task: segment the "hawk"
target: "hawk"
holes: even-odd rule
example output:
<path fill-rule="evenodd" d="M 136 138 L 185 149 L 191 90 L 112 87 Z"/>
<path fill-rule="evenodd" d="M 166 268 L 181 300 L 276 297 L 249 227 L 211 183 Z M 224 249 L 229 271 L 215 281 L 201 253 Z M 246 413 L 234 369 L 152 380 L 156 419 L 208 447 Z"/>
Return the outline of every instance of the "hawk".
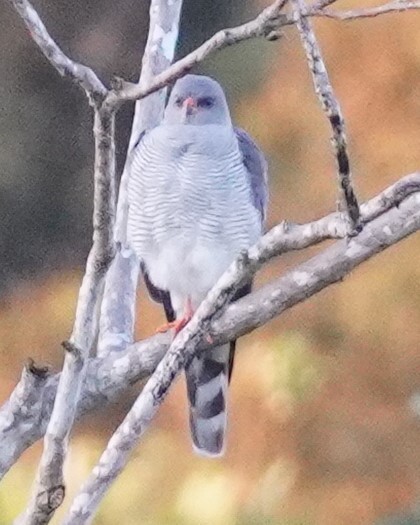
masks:
<path fill-rule="evenodd" d="M 128 186 L 128 239 L 141 263 L 146 284 L 153 299 L 163 304 L 170 327 L 178 331 L 190 320 L 194 312 L 218 279 L 241 252 L 255 243 L 262 236 L 267 204 L 267 164 L 260 149 L 246 132 L 233 126 L 225 95 L 220 85 L 208 76 L 187 75 L 175 83 L 169 98 L 162 123 L 153 129 L 144 133 L 134 149 Z M 190 412 L 190 425 L 194 449 L 202 455 L 213 456 L 223 455 L 226 429 L 226 401 L 228 385 L 233 365 L 235 341 L 200 354 L 185 369 Z M 249 284 L 237 293 L 236 299 L 250 292 Z"/>

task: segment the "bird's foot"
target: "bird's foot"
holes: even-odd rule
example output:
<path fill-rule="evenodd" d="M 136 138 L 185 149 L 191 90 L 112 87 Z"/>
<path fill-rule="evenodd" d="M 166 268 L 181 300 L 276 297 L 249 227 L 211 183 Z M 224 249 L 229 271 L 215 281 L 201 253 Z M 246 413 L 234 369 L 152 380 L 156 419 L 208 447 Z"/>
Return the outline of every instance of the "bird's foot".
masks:
<path fill-rule="evenodd" d="M 185 317 L 185 316 L 181 318 L 171 322 L 166 323 L 160 326 L 156 329 L 156 333 L 164 333 L 170 330 L 174 329 L 175 331 L 175 335 L 177 335 L 188 323 L 191 318 L 192 317 Z"/>
<path fill-rule="evenodd" d="M 169 322 L 157 328 L 156 333 L 163 333 L 169 330 L 174 329 L 176 335 L 186 326 L 191 319 L 194 313 L 191 302 L 191 298 L 188 298 L 185 305 L 184 315 L 179 319 L 174 320 L 176 321 Z"/>

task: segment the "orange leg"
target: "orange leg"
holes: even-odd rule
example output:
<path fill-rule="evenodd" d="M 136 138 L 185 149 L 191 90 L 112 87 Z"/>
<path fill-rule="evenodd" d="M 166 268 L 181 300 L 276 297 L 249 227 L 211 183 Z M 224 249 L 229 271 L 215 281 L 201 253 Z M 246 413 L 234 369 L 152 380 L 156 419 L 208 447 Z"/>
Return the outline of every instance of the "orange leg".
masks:
<path fill-rule="evenodd" d="M 190 297 L 188 297 L 186 303 L 183 316 L 181 318 L 171 322 L 166 323 L 156 329 L 156 333 L 163 333 L 171 329 L 175 329 L 175 335 L 177 335 L 188 323 L 191 319 L 193 315 L 193 311 Z"/>

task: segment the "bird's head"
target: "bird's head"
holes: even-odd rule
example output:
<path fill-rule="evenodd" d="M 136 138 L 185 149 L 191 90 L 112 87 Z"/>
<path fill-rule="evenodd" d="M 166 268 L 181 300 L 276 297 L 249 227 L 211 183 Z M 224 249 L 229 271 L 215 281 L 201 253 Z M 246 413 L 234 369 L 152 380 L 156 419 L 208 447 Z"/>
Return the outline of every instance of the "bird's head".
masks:
<path fill-rule="evenodd" d="M 207 125 L 211 124 L 226 125 L 232 124 L 226 99 L 223 91 L 220 85 L 214 80 L 206 76 L 194 75 L 187 75 L 175 83 L 173 88 L 165 111 L 164 123 L 171 124 Z"/>

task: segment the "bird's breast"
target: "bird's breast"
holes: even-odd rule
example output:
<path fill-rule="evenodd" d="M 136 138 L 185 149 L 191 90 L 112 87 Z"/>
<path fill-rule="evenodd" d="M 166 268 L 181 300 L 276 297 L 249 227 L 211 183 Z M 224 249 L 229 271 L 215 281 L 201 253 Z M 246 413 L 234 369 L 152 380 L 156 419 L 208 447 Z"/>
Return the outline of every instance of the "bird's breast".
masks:
<path fill-rule="evenodd" d="M 252 205 L 247 175 L 234 137 L 222 130 L 217 133 L 201 134 L 195 130 L 181 135 L 173 130 L 171 134 L 150 134 L 143 142 L 134 156 L 129 183 L 129 208 L 128 227 L 129 239 L 139 257 L 145 262 L 153 281 L 156 285 L 170 290 L 174 274 L 179 280 L 181 272 L 190 285 L 208 290 L 239 252 L 254 243 L 261 233 L 261 225 L 258 213 Z"/>

